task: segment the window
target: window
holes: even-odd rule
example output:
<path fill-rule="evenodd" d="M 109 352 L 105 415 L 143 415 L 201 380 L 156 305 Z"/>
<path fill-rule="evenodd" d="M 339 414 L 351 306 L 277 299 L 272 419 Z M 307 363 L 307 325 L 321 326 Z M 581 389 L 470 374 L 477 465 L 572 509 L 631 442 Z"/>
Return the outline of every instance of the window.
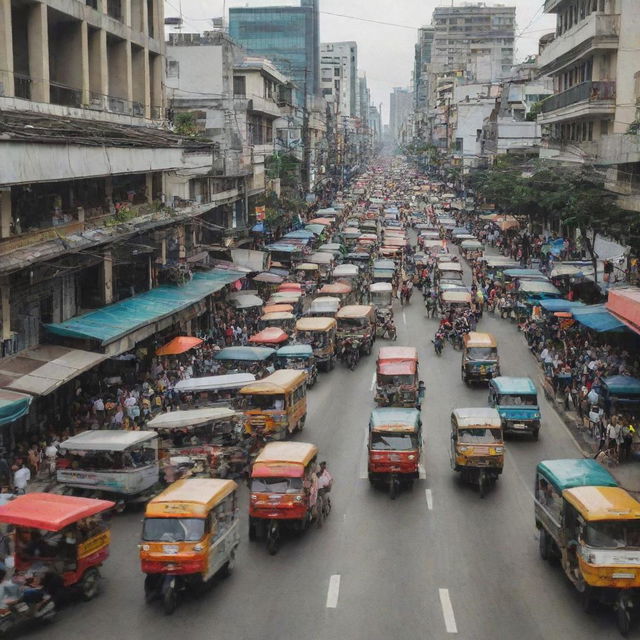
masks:
<path fill-rule="evenodd" d="M 175 60 L 167 60 L 167 77 L 179 77 L 179 62 Z"/>
<path fill-rule="evenodd" d="M 340 75 L 340 69 L 341 68 L 338 67 L 334 68 L 334 75 L 335 77 L 339 77 Z"/>
<path fill-rule="evenodd" d="M 233 86 L 234 96 L 242 96 L 242 97 L 246 96 L 246 78 L 243 76 L 233 76 Z"/>

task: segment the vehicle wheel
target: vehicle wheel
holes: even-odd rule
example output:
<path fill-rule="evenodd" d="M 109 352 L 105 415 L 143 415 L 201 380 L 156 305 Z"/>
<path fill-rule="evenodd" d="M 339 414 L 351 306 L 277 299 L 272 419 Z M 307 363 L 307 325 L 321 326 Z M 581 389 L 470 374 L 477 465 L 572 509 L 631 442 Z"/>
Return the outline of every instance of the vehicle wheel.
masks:
<path fill-rule="evenodd" d="M 375 481 L 373 475 L 370 473 L 368 473 L 368 480 L 370 484 L 370 485 L 374 486 L 375 485 Z"/>
<path fill-rule="evenodd" d="M 465 385 L 468 381 L 465 373 L 464 370 L 461 370 L 461 378 L 464 384 L 465 382 Z"/>
<path fill-rule="evenodd" d="M 115 512 L 119 514 L 123 513 L 126 507 L 126 504 L 124 500 L 118 500 L 115 505 L 114 510 Z"/>
<path fill-rule="evenodd" d="M 480 473 L 478 481 L 479 487 L 479 492 L 480 498 L 484 498 L 486 494 L 486 489 L 487 489 L 486 485 L 487 481 L 484 473 Z"/>
<path fill-rule="evenodd" d="M 585 585 L 583 590 L 580 595 L 582 608 L 585 613 L 591 613 L 594 608 L 595 602 L 591 588 L 587 585 Z"/>
<path fill-rule="evenodd" d="M 250 518 L 249 525 L 249 541 L 253 541 L 257 540 L 257 526 L 255 522 L 254 523 L 253 518 Z"/>
<path fill-rule="evenodd" d="M 226 578 L 230 576 L 235 566 L 236 560 L 236 553 L 235 548 L 230 554 L 229 559 L 223 566 L 221 570 L 221 577 Z"/>
<path fill-rule="evenodd" d="M 304 428 L 306 420 L 306 413 L 300 420 L 298 426 L 297 431 L 302 431 Z"/>
<path fill-rule="evenodd" d="M 397 486 L 398 482 L 394 479 L 392 479 L 390 483 L 390 498 L 391 500 L 395 500 L 397 496 L 398 487 Z"/>
<path fill-rule="evenodd" d="M 163 599 L 163 608 L 166 615 L 170 615 L 173 614 L 177 606 L 177 595 L 175 587 L 169 587 L 164 590 L 162 601 Z"/>
<path fill-rule="evenodd" d="M 267 530 L 267 550 L 270 555 L 274 555 L 278 552 L 280 543 L 280 535 L 279 528 L 277 523 L 269 522 Z"/>
<path fill-rule="evenodd" d="M 86 570 L 80 583 L 80 587 L 82 598 L 83 600 L 88 601 L 94 598 L 99 593 L 99 582 L 100 576 L 97 568 L 93 567 Z"/>
<path fill-rule="evenodd" d="M 328 370 L 330 371 L 334 369 L 335 367 L 335 361 L 334 357 L 331 357 L 329 361 L 329 363 Z"/>
<path fill-rule="evenodd" d="M 152 602 L 157 596 L 157 581 L 156 576 L 152 575 L 145 575 L 144 587 L 145 601 L 148 603 Z"/>
<path fill-rule="evenodd" d="M 629 609 L 624 605 L 618 602 L 616 613 L 617 621 L 617 625 L 620 633 L 623 637 L 627 636 L 630 630 L 631 622 L 631 617 Z"/>
<path fill-rule="evenodd" d="M 539 439 L 539 429 L 538 429 L 534 431 L 532 435 L 534 441 L 538 441 Z"/>
<path fill-rule="evenodd" d="M 539 550 L 540 556 L 544 561 L 548 561 L 550 558 L 550 542 L 548 534 L 544 528 L 540 528 L 539 533 Z"/>

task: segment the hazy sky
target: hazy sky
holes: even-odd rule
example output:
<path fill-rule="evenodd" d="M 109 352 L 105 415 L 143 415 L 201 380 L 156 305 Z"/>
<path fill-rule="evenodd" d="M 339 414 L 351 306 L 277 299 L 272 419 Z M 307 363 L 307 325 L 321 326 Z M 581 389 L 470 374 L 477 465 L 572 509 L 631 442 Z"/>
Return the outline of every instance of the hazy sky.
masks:
<path fill-rule="evenodd" d="M 352 40 L 358 42 L 359 60 L 359 70 L 366 73 L 374 104 L 383 103 L 383 120 L 388 123 L 389 94 L 394 86 L 410 86 L 413 64 L 414 46 L 417 40 L 417 27 L 431 23 L 432 10 L 437 6 L 450 6 L 452 0 L 321 0 L 321 42 Z M 181 6 L 184 23 L 183 31 L 203 31 L 210 27 L 207 18 L 222 16 L 224 8 L 241 6 L 298 5 L 296 1 L 280 0 L 200 0 L 165 0 L 165 16 L 177 16 Z M 554 28 L 555 23 L 554 16 L 542 13 L 544 0 L 504 0 L 500 2 L 487 2 L 486 5 L 499 4 L 516 6 L 517 34 L 515 58 L 517 62 L 532 53 L 537 53 L 537 42 L 540 36 Z M 453 0 L 458 7 L 468 1 Z M 342 16 L 354 16 L 358 20 Z"/>

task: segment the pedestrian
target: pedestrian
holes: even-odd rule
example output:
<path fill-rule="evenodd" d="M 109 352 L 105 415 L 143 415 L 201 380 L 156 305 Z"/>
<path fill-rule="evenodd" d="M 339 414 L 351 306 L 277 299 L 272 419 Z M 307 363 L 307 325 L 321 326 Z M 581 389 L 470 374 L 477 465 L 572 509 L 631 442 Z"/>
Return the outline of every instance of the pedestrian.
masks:
<path fill-rule="evenodd" d="M 0 452 L 0 493 L 9 492 L 11 488 L 11 470 L 7 461 L 6 456 L 6 452 L 3 448 Z"/>
<path fill-rule="evenodd" d="M 607 448 L 613 452 L 614 456 L 618 457 L 619 450 L 618 446 L 618 442 L 620 435 L 620 427 L 618 424 L 616 416 L 612 416 L 609 421 L 606 427 Z"/>
<path fill-rule="evenodd" d="M 18 469 L 14 473 L 13 483 L 14 487 L 14 492 L 17 494 L 24 494 L 26 491 L 29 482 L 31 478 L 31 473 L 29 469 L 23 460 L 22 460 Z"/>

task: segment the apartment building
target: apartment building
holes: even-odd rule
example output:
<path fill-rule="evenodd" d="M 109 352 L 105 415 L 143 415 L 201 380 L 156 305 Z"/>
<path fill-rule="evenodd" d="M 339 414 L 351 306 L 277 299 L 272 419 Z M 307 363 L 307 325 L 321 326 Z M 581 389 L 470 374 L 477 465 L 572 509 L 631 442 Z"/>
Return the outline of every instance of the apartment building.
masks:
<path fill-rule="evenodd" d="M 357 110 L 356 104 L 358 97 L 357 48 L 357 42 L 337 42 L 333 43 L 321 43 L 320 50 L 320 81 L 321 93 L 325 98 L 331 96 L 338 109 L 339 115 L 344 116 L 355 117 Z"/>

